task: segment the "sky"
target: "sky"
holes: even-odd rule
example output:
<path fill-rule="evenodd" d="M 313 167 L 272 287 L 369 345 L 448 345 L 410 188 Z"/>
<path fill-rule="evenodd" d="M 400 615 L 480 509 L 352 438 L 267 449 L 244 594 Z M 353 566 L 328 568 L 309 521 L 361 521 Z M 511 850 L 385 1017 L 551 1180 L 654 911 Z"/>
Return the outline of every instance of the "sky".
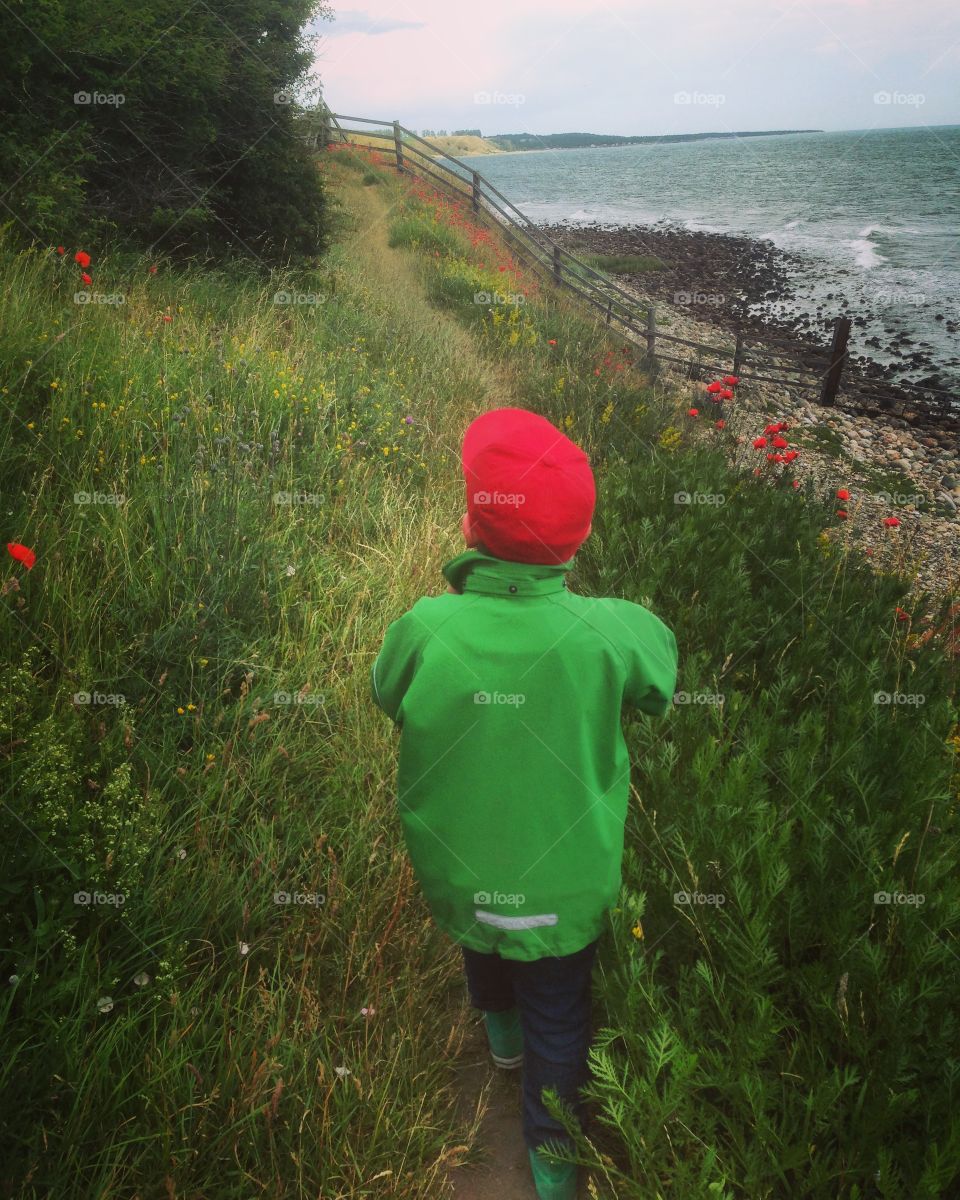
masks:
<path fill-rule="evenodd" d="M 335 7 L 335 20 L 317 20 L 308 28 L 315 47 L 314 71 L 334 112 L 392 120 L 418 130 L 481 129 L 484 134 L 575 132 L 645 134 L 799 128 L 862 129 L 960 123 L 960 5 L 954 0 L 629 0 L 483 0 L 478 5 L 452 0 L 352 0 L 363 8 Z"/>

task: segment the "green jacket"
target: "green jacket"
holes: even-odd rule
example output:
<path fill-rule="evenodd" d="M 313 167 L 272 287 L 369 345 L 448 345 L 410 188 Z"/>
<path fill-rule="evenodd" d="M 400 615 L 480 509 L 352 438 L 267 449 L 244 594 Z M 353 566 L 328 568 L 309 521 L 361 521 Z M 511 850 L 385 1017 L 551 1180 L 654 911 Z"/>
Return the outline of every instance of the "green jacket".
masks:
<path fill-rule="evenodd" d="M 520 961 L 571 954 L 598 937 L 619 893 L 630 763 L 621 728 L 621 707 L 628 703 L 648 714 L 663 715 L 671 705 L 676 683 L 677 649 L 673 633 L 646 608 L 622 599 L 584 597 L 567 591 L 565 575 L 574 560 L 558 565 L 518 564 L 470 549 L 444 565 L 443 575 L 459 592 L 423 598 L 390 625 L 371 671 L 372 698 L 401 728 L 397 785 L 400 816 L 411 860 L 436 923 L 460 944 Z"/>

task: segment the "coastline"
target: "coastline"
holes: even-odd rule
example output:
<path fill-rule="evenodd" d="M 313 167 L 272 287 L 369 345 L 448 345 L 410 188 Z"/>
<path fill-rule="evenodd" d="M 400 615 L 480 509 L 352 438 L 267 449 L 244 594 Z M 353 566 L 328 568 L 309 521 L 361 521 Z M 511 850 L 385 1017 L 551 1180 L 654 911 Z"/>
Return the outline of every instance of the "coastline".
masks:
<path fill-rule="evenodd" d="M 787 339 L 796 349 L 783 355 L 796 364 L 828 352 L 834 318 L 842 313 L 852 320 L 851 350 L 844 376 L 848 391 L 858 389 L 881 394 L 879 408 L 903 408 L 909 422 L 954 431 L 960 441 L 960 385 L 952 381 L 959 358 L 939 358 L 933 347 L 918 343 L 906 331 L 890 331 L 886 345 L 881 339 L 884 316 L 859 300 L 856 310 L 837 284 L 820 302 L 798 303 L 797 282 L 817 275 L 818 264 L 799 253 L 779 248 L 771 241 L 746 235 L 692 230 L 668 221 L 645 225 L 564 222 L 540 224 L 541 229 L 573 254 L 646 255 L 660 259 L 664 269 L 615 278 L 621 286 L 626 282 L 656 304 L 679 308 L 704 324 L 730 332 L 740 328 L 749 337 Z M 924 420 L 924 411 L 944 407 L 947 396 L 952 399 L 956 420 L 938 414 L 935 421 Z M 938 328 L 951 336 L 960 333 L 960 324 L 937 313 Z"/>
<path fill-rule="evenodd" d="M 788 385 L 744 381 L 736 390 L 735 401 L 713 405 L 704 388 L 714 374 L 692 379 L 689 365 L 663 362 L 658 370 L 677 394 L 676 424 L 689 424 L 688 408 L 698 408 L 704 438 L 716 438 L 713 419 L 723 414 L 731 464 L 742 469 L 760 465 L 752 443 L 769 422 L 788 421 L 790 443 L 801 451 L 795 463 L 777 469 L 818 492 L 846 486 L 852 497 L 842 505 L 848 516 L 825 529 L 825 538 L 866 555 L 876 570 L 899 569 L 914 574 L 914 593 L 925 590 L 935 597 L 960 596 L 960 419 L 954 428 L 911 422 L 892 414 L 855 412 L 840 406 L 826 409 Z M 618 285 L 642 303 L 655 299 L 658 324 L 673 336 L 711 344 L 722 342 L 733 348 L 732 318 L 711 309 L 707 318 L 693 305 L 674 304 L 661 297 L 668 285 L 662 282 L 659 297 L 646 276 L 617 277 Z M 755 290 L 768 290 L 782 266 L 773 247 L 759 242 L 760 260 Z M 784 332 L 756 320 L 750 324 L 751 340 L 762 347 L 765 333 L 783 338 Z M 786 366 L 796 359 L 780 343 L 770 351 Z M 881 524 L 888 515 L 900 518 L 900 527 L 891 531 Z M 797 357 L 815 341 L 798 341 Z M 551 236 L 570 232 L 562 227 L 550 227 Z M 742 255 L 743 246 L 727 246 L 730 253 Z"/>

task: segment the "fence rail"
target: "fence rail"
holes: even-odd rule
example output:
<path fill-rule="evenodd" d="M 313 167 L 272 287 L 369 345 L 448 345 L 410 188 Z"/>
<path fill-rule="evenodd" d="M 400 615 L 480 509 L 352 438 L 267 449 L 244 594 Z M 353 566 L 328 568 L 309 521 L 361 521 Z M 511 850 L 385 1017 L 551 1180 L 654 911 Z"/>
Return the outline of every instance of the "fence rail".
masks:
<path fill-rule="evenodd" d="M 321 150 L 334 143 L 384 148 L 397 171 L 434 183 L 499 230 L 520 262 L 544 279 L 565 289 L 603 314 L 606 324 L 641 340 L 650 359 L 684 365 L 693 379 L 711 372 L 736 374 L 742 381 L 778 384 L 816 398 L 821 405 L 836 405 L 843 381 L 843 403 L 873 410 L 904 411 L 916 396 L 913 406 L 954 416 L 959 399 L 949 393 L 902 383 L 885 391 L 881 380 L 854 379 L 846 371 L 851 318 L 838 315 L 833 324 L 831 345 L 819 352 L 803 350 L 783 338 L 758 338 L 738 330 L 731 338 L 732 345 L 714 346 L 667 333 L 658 325 L 654 303 L 644 302 L 554 241 L 475 168 L 397 122 L 343 115 L 322 107 L 303 115 L 308 143 Z M 681 356 L 682 347 L 695 353 Z"/>

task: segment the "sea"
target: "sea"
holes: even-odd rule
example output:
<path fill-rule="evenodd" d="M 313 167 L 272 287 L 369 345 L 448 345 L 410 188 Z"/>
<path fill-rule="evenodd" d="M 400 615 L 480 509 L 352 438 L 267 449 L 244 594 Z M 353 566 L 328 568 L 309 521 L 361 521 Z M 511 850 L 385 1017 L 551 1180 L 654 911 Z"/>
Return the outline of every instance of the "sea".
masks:
<path fill-rule="evenodd" d="M 937 372 L 951 390 L 960 386 L 960 333 L 947 331 L 947 322 L 960 323 L 960 125 L 777 135 L 603 148 L 534 151 L 465 158 L 533 221 L 646 226 L 666 221 L 691 230 L 739 234 L 766 240 L 805 259 L 791 279 L 795 297 L 782 311 L 812 311 L 820 303 L 831 313 L 827 292 L 849 298 L 852 312 L 870 314 L 869 328 L 856 334 L 860 343 L 871 332 L 888 341 L 897 333 L 907 333 L 916 345 L 930 348 Z M 866 350 L 881 361 L 890 361 L 886 354 Z"/>

